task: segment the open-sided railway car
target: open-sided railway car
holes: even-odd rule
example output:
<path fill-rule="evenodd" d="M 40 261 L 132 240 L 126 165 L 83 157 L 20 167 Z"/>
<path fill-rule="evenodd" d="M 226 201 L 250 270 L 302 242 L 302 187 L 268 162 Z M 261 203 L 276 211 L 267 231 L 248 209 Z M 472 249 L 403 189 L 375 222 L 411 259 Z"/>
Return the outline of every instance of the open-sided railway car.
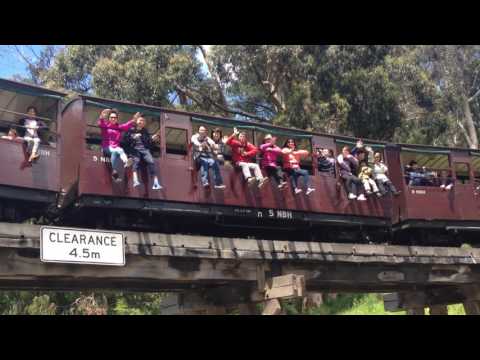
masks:
<path fill-rule="evenodd" d="M 390 163 L 396 163 L 400 165 L 391 168 L 391 177 L 395 184 L 402 192 L 398 199 L 397 209 L 392 212 L 392 222 L 396 242 L 404 243 L 441 244 L 459 245 L 463 242 L 475 242 L 480 228 L 480 197 L 478 189 L 480 176 L 480 152 L 467 149 L 458 149 L 416 145 L 402 144 L 388 147 L 387 152 L 387 157 Z M 436 174 L 424 183 L 416 184 L 410 183 L 406 170 L 411 161 L 417 162 L 419 168 L 425 168 L 427 173 Z M 452 183 L 451 189 L 441 187 L 442 175 Z"/>
<path fill-rule="evenodd" d="M 60 121 L 63 93 L 40 87 L 8 80 L 0 79 L 0 135 L 5 136 L 12 127 L 21 133 L 20 119 L 26 118 L 25 114 L 29 106 L 33 106 L 37 109 L 38 115 L 48 128 L 38 132 L 41 139 L 39 147 L 39 158 L 32 163 L 28 161 L 26 144 L 21 140 L 11 140 L 0 138 L 0 220 L 5 221 L 22 221 L 31 217 L 38 217 L 45 213 L 48 208 L 56 203 L 59 189 L 59 174 L 58 157 L 62 152 L 62 147 L 57 136 L 57 125 Z"/>
<path fill-rule="evenodd" d="M 199 125 L 207 126 L 209 131 L 219 126 L 225 135 L 231 135 L 234 126 L 247 132 L 248 140 L 258 146 L 264 135 L 270 133 L 278 137 L 280 147 L 288 136 L 295 138 L 301 148 L 311 152 L 317 148 L 329 148 L 337 156 L 343 144 L 355 145 L 355 140 L 350 138 L 313 134 L 309 132 L 278 127 L 267 124 L 235 120 L 87 96 L 82 96 L 68 103 L 63 111 L 61 136 L 71 149 L 61 160 L 61 187 L 66 194 L 63 206 L 66 212 L 65 221 L 71 224 L 86 224 L 132 228 L 138 227 L 167 231 L 177 231 L 184 230 L 205 233 L 255 235 L 261 233 L 263 237 L 298 238 L 337 239 L 342 236 L 350 240 L 385 235 L 390 225 L 392 197 L 370 198 L 364 202 L 347 200 L 347 195 L 339 180 L 338 170 L 333 174 L 319 172 L 316 155 L 302 161 L 302 168 L 308 169 L 315 192 L 309 196 L 303 194 L 295 195 L 290 187 L 286 190 L 279 190 L 272 181 L 260 189 L 247 186 L 239 170 L 233 167 L 227 152 L 227 161 L 220 168 L 227 189 L 223 190 L 201 187 L 199 176 L 193 165 L 190 143 L 191 136 L 197 131 Z M 161 136 L 159 147 L 153 152 L 163 190 L 153 191 L 145 175 L 141 182 L 145 185 L 133 188 L 131 173 L 127 170 L 122 176 L 124 181 L 117 183 L 111 180 L 109 159 L 103 156 L 100 146 L 100 130 L 96 125 L 100 112 L 106 108 L 117 108 L 120 112 L 120 122 L 127 122 L 135 112 L 142 112 L 147 120 L 147 127 L 151 135 L 160 128 Z M 383 151 L 385 144 L 378 142 L 371 142 L 375 150 Z"/>

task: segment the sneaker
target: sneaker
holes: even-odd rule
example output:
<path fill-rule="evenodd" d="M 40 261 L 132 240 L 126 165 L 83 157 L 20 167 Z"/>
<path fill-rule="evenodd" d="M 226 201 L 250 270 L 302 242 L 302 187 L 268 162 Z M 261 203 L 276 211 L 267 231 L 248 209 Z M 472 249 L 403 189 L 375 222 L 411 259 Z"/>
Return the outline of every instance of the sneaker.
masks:
<path fill-rule="evenodd" d="M 153 190 L 159 190 L 163 188 L 159 183 L 154 183 L 152 187 Z"/>
<path fill-rule="evenodd" d="M 285 188 L 287 186 L 287 182 L 283 181 L 279 184 L 278 188 L 281 189 Z"/>
<path fill-rule="evenodd" d="M 111 175 L 113 180 L 117 181 L 119 178 L 118 172 L 115 170 L 112 171 L 112 175 Z"/>
<path fill-rule="evenodd" d="M 209 183 L 207 182 L 201 185 L 206 188 L 209 187 Z"/>
<path fill-rule="evenodd" d="M 126 168 L 130 167 L 133 163 L 133 159 L 129 158 L 128 159 L 124 166 Z"/>
<path fill-rule="evenodd" d="M 368 196 L 372 194 L 372 191 L 368 191 L 366 192 Z"/>
<path fill-rule="evenodd" d="M 378 198 L 379 196 L 379 198 L 383 196 L 380 192 L 377 192 L 375 193 Z"/>
<path fill-rule="evenodd" d="M 443 185 L 440 185 L 440 188 L 443 190 L 445 190 L 445 184 L 441 184 Z"/>
<path fill-rule="evenodd" d="M 261 178 L 263 179 L 259 180 L 258 184 L 258 188 L 260 188 L 267 182 L 268 182 L 269 179 L 265 177 L 266 178 Z"/>
<path fill-rule="evenodd" d="M 446 186 L 445 189 L 446 190 L 451 190 L 451 189 L 453 186 L 453 184 L 450 184 Z"/>
<path fill-rule="evenodd" d="M 306 192 L 306 194 L 307 196 L 316 190 L 313 188 L 308 188 Z"/>
<path fill-rule="evenodd" d="M 357 198 L 358 201 L 365 201 L 367 200 L 364 194 L 360 194 Z"/>
<path fill-rule="evenodd" d="M 353 200 L 357 198 L 357 196 L 355 194 L 351 193 L 348 194 L 348 199 Z"/>
<path fill-rule="evenodd" d="M 299 188 L 295 188 L 294 192 L 296 193 L 294 194 L 300 194 L 302 191 L 303 190 Z"/>
<path fill-rule="evenodd" d="M 251 177 L 247 179 L 247 181 L 248 185 L 249 185 L 253 184 L 256 180 L 255 177 Z"/>
<path fill-rule="evenodd" d="M 399 196 L 401 192 L 402 191 L 397 191 L 392 194 L 395 196 Z"/>
<path fill-rule="evenodd" d="M 141 183 L 137 180 L 138 181 L 133 181 L 133 187 L 137 187 L 141 185 Z"/>
<path fill-rule="evenodd" d="M 215 185 L 214 188 L 217 189 L 222 189 L 222 190 L 226 188 L 227 187 L 223 184 L 219 185 Z"/>
<path fill-rule="evenodd" d="M 38 154 L 33 154 L 30 156 L 28 161 L 31 162 L 36 159 L 39 158 L 39 154 L 37 153 Z"/>

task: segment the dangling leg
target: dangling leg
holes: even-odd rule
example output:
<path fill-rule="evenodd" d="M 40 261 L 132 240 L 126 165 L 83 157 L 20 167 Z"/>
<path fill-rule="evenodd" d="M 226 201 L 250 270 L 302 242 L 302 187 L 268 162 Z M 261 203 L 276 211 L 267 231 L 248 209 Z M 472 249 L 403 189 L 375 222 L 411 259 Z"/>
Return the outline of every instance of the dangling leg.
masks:
<path fill-rule="evenodd" d="M 200 170 L 201 168 L 201 178 L 202 186 L 207 187 L 209 186 L 208 178 L 208 174 L 209 164 L 208 159 L 203 157 L 200 157 L 200 161 L 201 165 Z"/>
<path fill-rule="evenodd" d="M 155 166 L 155 163 L 150 151 L 149 150 L 145 150 L 140 153 L 143 155 L 143 158 L 147 165 L 147 169 L 149 174 L 153 179 L 153 184 L 152 189 L 154 190 L 158 190 L 162 189 L 162 186 L 160 185 Z"/>
<path fill-rule="evenodd" d="M 221 174 L 219 164 L 217 160 L 215 159 L 209 159 L 211 168 L 212 168 L 213 172 L 215 187 L 215 188 L 220 189 L 224 189 L 225 187 Z"/>
<path fill-rule="evenodd" d="M 136 156 L 133 156 L 133 170 L 132 174 L 133 178 L 133 187 L 137 187 L 141 185 L 140 184 L 138 177 L 138 172 L 140 161 L 141 161 L 140 154 L 136 154 Z"/>
<path fill-rule="evenodd" d="M 31 162 L 35 159 L 39 157 L 38 153 L 38 149 L 40 142 L 40 138 L 36 137 L 33 138 L 31 137 L 28 138 L 32 140 L 28 140 L 30 143 L 30 141 L 33 142 L 33 145 L 31 154 L 29 158 L 29 162 Z"/>

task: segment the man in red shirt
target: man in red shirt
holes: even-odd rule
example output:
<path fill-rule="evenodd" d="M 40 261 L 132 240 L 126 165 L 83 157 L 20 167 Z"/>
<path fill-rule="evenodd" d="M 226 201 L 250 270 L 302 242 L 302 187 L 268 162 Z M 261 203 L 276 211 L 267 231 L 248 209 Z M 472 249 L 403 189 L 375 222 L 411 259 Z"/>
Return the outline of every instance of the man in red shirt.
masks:
<path fill-rule="evenodd" d="M 239 132 L 237 128 L 234 128 L 234 132 L 228 139 L 226 143 L 228 145 L 232 148 L 232 154 L 233 162 L 242 169 L 243 174 L 249 185 L 253 183 L 256 179 L 258 182 L 258 188 L 262 187 L 268 179 L 263 176 L 259 165 L 252 161 L 258 150 L 255 146 L 247 141 L 246 134 L 245 132 Z M 253 177 L 251 173 L 252 169 L 254 173 Z M 234 138 L 238 135 L 238 140 Z"/>

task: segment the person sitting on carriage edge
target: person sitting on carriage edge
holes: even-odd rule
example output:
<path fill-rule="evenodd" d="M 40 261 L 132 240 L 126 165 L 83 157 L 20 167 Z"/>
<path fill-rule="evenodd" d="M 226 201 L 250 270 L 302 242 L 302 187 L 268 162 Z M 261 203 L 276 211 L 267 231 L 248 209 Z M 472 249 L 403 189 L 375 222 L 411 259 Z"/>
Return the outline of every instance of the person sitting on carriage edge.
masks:
<path fill-rule="evenodd" d="M 388 167 L 383 163 L 381 154 L 377 151 L 374 155 L 373 176 L 377 183 L 379 189 L 382 194 L 383 195 L 387 194 L 388 191 L 392 193 L 393 195 L 397 196 L 401 193 L 395 189 L 395 187 L 391 181 L 387 176 L 388 171 Z"/>
<path fill-rule="evenodd" d="M 134 124 L 137 118 L 140 117 L 140 113 L 136 113 L 133 118 L 126 123 L 122 124 L 118 124 L 118 111 L 114 109 L 106 109 L 101 112 L 98 122 L 98 126 L 101 128 L 102 143 L 101 145 L 105 156 L 109 156 L 111 158 L 112 168 L 112 178 L 116 181 L 122 181 L 119 178 L 116 165 L 119 157 L 126 168 L 132 165 L 133 160 L 128 158 L 124 150 L 120 145 L 120 141 L 122 133 L 128 131 Z"/>
<path fill-rule="evenodd" d="M 198 127 L 198 133 L 193 135 L 191 139 L 193 146 L 193 159 L 194 161 L 200 169 L 201 173 L 201 182 L 204 187 L 209 187 L 208 176 L 210 167 L 213 171 L 213 176 L 216 189 L 225 189 L 220 171 L 219 165 L 214 153 L 215 143 L 211 138 L 207 136 L 207 129 L 204 125 Z"/>
<path fill-rule="evenodd" d="M 238 129 L 234 127 L 234 133 L 228 138 L 227 143 L 232 149 L 232 155 L 233 161 L 237 166 L 241 168 L 244 177 L 248 184 L 253 184 L 256 178 L 258 184 L 258 188 L 262 187 L 268 179 L 268 177 L 264 177 L 258 164 L 252 161 L 258 150 L 254 145 L 247 141 L 246 133 L 238 131 Z M 251 171 L 252 169 L 255 176 L 252 176 Z M 238 135 L 238 140 L 234 138 Z"/>
<path fill-rule="evenodd" d="M 37 109 L 33 106 L 29 106 L 27 109 L 27 113 L 29 116 L 20 120 L 19 124 L 23 129 L 21 134 L 20 134 L 27 143 L 29 148 L 31 148 L 30 156 L 28 162 L 31 162 L 39 157 L 38 150 L 41 140 L 38 133 L 39 129 L 48 127 L 44 123 L 36 118 L 37 114 Z"/>
<path fill-rule="evenodd" d="M 278 166 L 277 161 L 278 157 L 282 154 L 282 149 L 276 145 L 276 137 L 274 137 L 270 134 L 268 134 L 264 137 L 263 144 L 259 146 L 263 156 L 261 163 L 263 169 L 264 168 L 267 173 L 269 177 L 273 177 L 277 183 L 279 189 L 283 189 L 288 183 L 284 180 L 284 175 L 280 166 Z"/>
<path fill-rule="evenodd" d="M 225 161 L 225 150 L 226 142 L 228 138 L 228 136 L 223 136 L 223 134 L 220 128 L 215 128 L 211 133 L 211 138 L 215 144 L 213 148 L 214 148 L 214 153 L 220 165 L 223 165 Z"/>
<path fill-rule="evenodd" d="M 356 199 L 359 201 L 365 201 L 366 199 L 363 193 L 359 195 L 359 189 L 362 185 L 362 181 L 355 175 L 359 166 L 359 162 L 357 158 L 352 155 L 348 146 L 344 146 L 342 149 L 342 154 L 338 155 L 337 160 L 339 164 L 339 168 L 340 176 L 345 182 L 347 188 L 348 194 L 348 198 L 351 200 Z"/>
<path fill-rule="evenodd" d="M 300 194 L 303 190 L 298 187 L 298 178 L 303 176 L 307 196 L 316 190 L 310 187 L 310 179 L 308 171 L 300 168 L 300 158 L 308 156 L 309 152 L 306 150 L 298 150 L 296 144 L 295 139 L 291 138 L 287 139 L 282 150 L 283 156 L 283 166 L 285 171 L 289 174 L 295 194 Z"/>
<path fill-rule="evenodd" d="M 371 195 L 373 190 L 373 192 L 378 196 L 376 197 L 381 197 L 382 195 L 379 190 L 376 183 L 372 177 L 372 172 L 373 174 L 372 168 L 371 168 L 367 165 L 366 161 L 362 161 L 360 164 L 360 169 L 361 169 L 358 177 L 360 178 L 367 193 L 367 195 Z"/>
<path fill-rule="evenodd" d="M 318 168 L 319 172 L 325 172 L 330 174 L 334 176 L 335 174 L 335 159 L 334 157 L 333 150 L 325 148 L 323 149 L 317 149 L 317 160 Z"/>
<path fill-rule="evenodd" d="M 133 186 L 136 187 L 140 185 L 138 177 L 138 170 L 141 159 L 146 163 L 149 175 L 153 178 L 153 183 L 152 190 L 159 190 L 163 187 L 160 185 L 156 170 L 154 160 L 150 151 L 153 146 L 152 141 L 158 141 L 160 135 L 159 132 L 151 136 L 150 135 L 145 127 L 146 121 L 143 117 L 139 116 L 136 120 L 135 126 L 127 131 L 124 136 L 123 143 L 125 146 L 126 153 L 133 159 Z"/>

